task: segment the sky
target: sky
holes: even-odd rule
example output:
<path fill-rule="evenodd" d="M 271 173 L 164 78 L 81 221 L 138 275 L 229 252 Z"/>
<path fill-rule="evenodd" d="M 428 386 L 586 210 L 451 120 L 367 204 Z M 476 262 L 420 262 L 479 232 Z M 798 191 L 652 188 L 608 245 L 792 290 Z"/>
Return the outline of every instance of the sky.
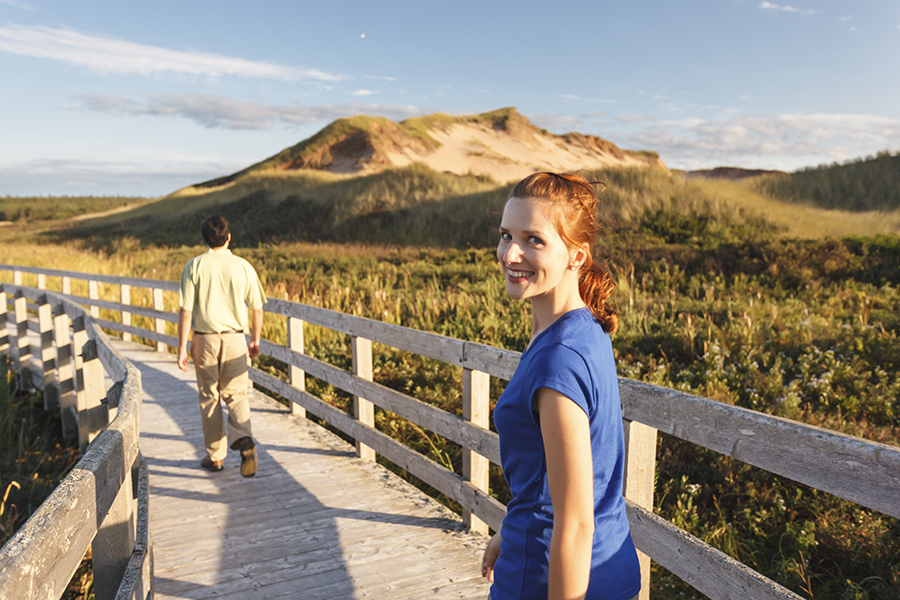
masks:
<path fill-rule="evenodd" d="M 341 2 L 193 0 L 130 2 L 106 0 L 0 0 L 0 195 L 102 195 L 159 196 L 191 184 L 232 173 L 306 139 L 336 119 L 361 114 L 401 119 L 438 112 L 464 116 L 512 106 L 538 126 L 555 133 L 577 132 L 600 136 L 625 149 L 656 151 L 669 168 L 697 169 L 721 166 L 790 170 L 865 157 L 884 150 L 900 153 L 900 0 L 643 0 L 551 2 L 345 0 Z"/>

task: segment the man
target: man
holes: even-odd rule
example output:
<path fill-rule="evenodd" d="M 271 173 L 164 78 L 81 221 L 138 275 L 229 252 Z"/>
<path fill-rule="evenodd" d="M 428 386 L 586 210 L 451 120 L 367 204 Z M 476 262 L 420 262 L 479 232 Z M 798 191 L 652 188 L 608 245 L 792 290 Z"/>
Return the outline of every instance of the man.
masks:
<path fill-rule="evenodd" d="M 193 330 L 192 354 L 196 372 L 206 455 L 201 461 L 201 466 L 210 471 L 221 471 L 228 447 L 241 451 L 241 476 L 252 477 L 257 471 L 257 453 L 251 430 L 249 402 L 247 398 L 249 358 L 259 356 L 265 294 L 255 269 L 245 260 L 233 255 L 228 248 L 231 238 L 228 221 L 223 215 L 214 215 L 201 222 L 201 232 L 209 250 L 187 262 L 182 272 L 179 300 L 179 340 L 178 367 L 187 372 L 187 351 L 188 331 Z M 223 399 L 228 408 L 228 446 L 221 404 Z M 247 315 L 245 304 L 249 307 L 251 339 L 249 346 L 246 341 Z"/>

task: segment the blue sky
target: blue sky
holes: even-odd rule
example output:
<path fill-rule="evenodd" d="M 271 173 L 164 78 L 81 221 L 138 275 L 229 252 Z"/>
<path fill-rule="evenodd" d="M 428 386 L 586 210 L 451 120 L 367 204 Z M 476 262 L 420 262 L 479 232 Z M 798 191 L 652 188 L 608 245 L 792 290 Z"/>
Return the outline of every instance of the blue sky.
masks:
<path fill-rule="evenodd" d="M 193 183 L 230 173 L 303 140 L 337 118 L 359 114 L 378 115 L 397 120 L 428 113 L 474 114 L 512 105 L 539 126 L 558 134 L 573 131 L 598 135 L 626 149 L 657 151 L 669 167 L 691 169 L 728 165 L 789 170 L 865 156 L 881 150 L 900 151 L 900 3 L 896 0 L 648 0 L 569 2 L 553 8 L 548 2 L 296 1 L 158 0 L 144 3 L 94 0 L 0 0 L 0 194 L 161 195 Z"/>

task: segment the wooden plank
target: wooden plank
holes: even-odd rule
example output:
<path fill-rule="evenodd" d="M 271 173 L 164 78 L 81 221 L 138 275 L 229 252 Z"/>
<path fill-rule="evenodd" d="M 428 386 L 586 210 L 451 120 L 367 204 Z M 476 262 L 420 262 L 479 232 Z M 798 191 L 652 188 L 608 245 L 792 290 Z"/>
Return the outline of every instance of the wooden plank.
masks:
<path fill-rule="evenodd" d="M 641 550 L 651 555 L 655 561 L 704 594 L 717 600 L 801 600 L 800 596 L 770 580 L 715 548 L 705 543 L 662 518 L 631 502 L 626 500 L 628 516 L 634 543 Z"/>
<path fill-rule="evenodd" d="M 401 468 L 415 475 L 469 509 L 477 516 L 483 519 L 493 529 L 498 530 L 506 511 L 505 506 L 464 480 L 458 475 L 451 473 L 441 466 L 382 433 L 366 427 L 351 417 L 305 392 L 300 392 L 290 387 L 287 383 L 252 368 L 250 374 L 252 381 L 275 393 L 298 402 L 315 415 L 355 438 L 361 440 Z"/>
<path fill-rule="evenodd" d="M 472 342 L 467 342 L 444 336 L 330 310 L 278 299 L 270 299 L 265 306 L 266 311 L 302 320 L 348 334 L 369 339 L 379 343 L 462 367 L 467 367 L 506 379 L 512 376 L 520 354 Z"/>
<path fill-rule="evenodd" d="M 120 286 L 120 303 L 123 305 L 130 305 L 130 285 L 123 282 Z M 131 326 L 131 312 L 125 310 L 121 310 L 121 323 L 126 326 Z M 131 334 L 128 332 L 124 332 L 121 338 L 125 341 L 131 341 Z"/>
<path fill-rule="evenodd" d="M 463 388 L 462 392 L 463 404 L 463 418 L 475 425 L 488 431 L 490 414 L 489 395 L 489 377 L 487 373 L 463 368 Z M 463 478 L 468 481 L 476 488 L 485 492 L 489 492 L 489 459 L 469 449 L 464 447 L 462 451 L 463 455 Z M 470 529 L 484 534 L 488 534 L 488 525 L 465 508 L 463 514 L 463 520 Z"/>
<path fill-rule="evenodd" d="M 303 355 L 304 349 L 303 320 L 289 317 L 286 320 L 286 325 L 287 329 L 286 334 L 287 347 L 294 352 Z M 288 372 L 288 381 L 294 387 L 302 391 L 306 391 L 305 382 L 305 374 L 303 370 L 293 365 L 289 365 Z M 291 406 L 291 413 L 299 417 L 305 417 L 305 409 L 292 401 Z"/>
<path fill-rule="evenodd" d="M 654 506 L 655 467 L 657 430 L 638 422 L 623 419 L 624 442 L 626 455 L 623 496 L 651 513 Z M 641 574 L 641 590 L 638 600 L 650 600 L 651 557 L 646 553 L 638 551 Z"/>
<path fill-rule="evenodd" d="M 9 353 L 9 344 L 10 344 L 8 328 L 8 312 L 9 308 L 6 289 L 3 284 L 0 284 L 0 353 L 5 355 Z"/>
<path fill-rule="evenodd" d="M 434 407 L 377 383 L 365 380 L 343 370 L 308 356 L 294 353 L 285 348 L 263 340 L 261 344 L 262 352 L 285 363 L 296 365 L 310 375 L 323 380 L 352 394 L 366 398 L 375 404 L 472 450 L 498 464 L 500 460 L 498 434 L 477 426 L 460 417 Z"/>
<path fill-rule="evenodd" d="M 61 296 L 70 301 L 86 306 L 92 304 L 97 307 L 115 311 L 122 311 L 127 310 L 129 314 L 142 316 L 156 320 L 160 320 L 173 323 L 177 323 L 178 315 L 174 313 L 163 310 L 121 303 L 121 302 L 101 300 L 102 299 L 93 300 L 81 296 L 71 295 Z M 130 325 L 127 323 L 121 323 L 118 325 Z"/>
<path fill-rule="evenodd" d="M 178 282 L 106 275 L 73 271 L 0 264 L 0 270 L 6 270 L 15 273 L 21 273 L 44 274 L 48 276 L 84 280 L 91 280 L 118 285 L 123 283 L 138 287 L 146 288 L 153 287 L 171 291 L 178 291 Z M 14 283 L 21 286 L 21 278 Z"/>
<path fill-rule="evenodd" d="M 355 377 L 367 381 L 372 381 L 373 375 L 372 342 L 368 339 L 352 336 L 351 341 L 352 367 Z M 362 396 L 354 395 L 353 400 L 354 417 L 362 424 L 374 429 L 374 404 Z M 358 440 L 356 442 L 357 456 L 364 460 L 375 461 L 375 450 Z"/>
<path fill-rule="evenodd" d="M 624 417 L 793 480 L 830 493 L 896 518 L 900 515 L 900 448 L 886 445 L 660 387 L 619 378 Z"/>

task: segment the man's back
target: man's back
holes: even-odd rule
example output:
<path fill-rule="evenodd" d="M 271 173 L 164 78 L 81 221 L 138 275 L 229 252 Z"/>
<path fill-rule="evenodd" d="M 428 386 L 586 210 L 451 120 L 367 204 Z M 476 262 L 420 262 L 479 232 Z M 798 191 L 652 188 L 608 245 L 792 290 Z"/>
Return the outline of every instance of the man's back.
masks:
<path fill-rule="evenodd" d="M 247 320 L 245 304 L 252 309 L 259 309 L 265 301 L 265 296 L 255 270 L 247 261 L 234 255 L 226 248 L 217 248 L 195 257 L 186 264 L 182 274 L 180 303 L 184 308 L 193 307 L 192 329 L 201 332 L 246 331 Z"/>

